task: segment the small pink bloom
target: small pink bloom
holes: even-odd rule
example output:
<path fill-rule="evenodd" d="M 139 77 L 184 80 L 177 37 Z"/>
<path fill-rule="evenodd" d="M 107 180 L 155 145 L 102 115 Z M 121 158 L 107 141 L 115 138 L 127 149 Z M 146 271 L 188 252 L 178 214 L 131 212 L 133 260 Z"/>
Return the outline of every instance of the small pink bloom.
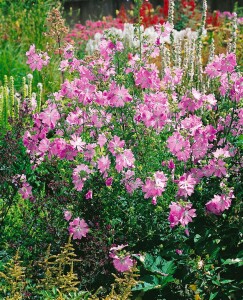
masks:
<path fill-rule="evenodd" d="M 28 184 L 30 183 L 24 182 L 22 186 L 23 187 L 19 189 L 19 193 L 20 193 L 23 199 L 29 199 L 32 195 L 32 187 Z"/>
<path fill-rule="evenodd" d="M 179 187 L 177 195 L 185 198 L 192 195 L 194 191 L 194 188 L 197 182 L 196 181 L 189 173 L 189 175 L 185 173 L 185 174 L 182 175 L 179 180 L 178 187 Z"/>
<path fill-rule="evenodd" d="M 90 190 L 86 193 L 85 198 L 88 199 L 92 199 L 93 198 L 93 194 L 92 190 Z"/>
<path fill-rule="evenodd" d="M 64 212 L 64 218 L 67 222 L 68 221 L 71 219 L 72 215 L 73 214 L 69 211 L 67 210 L 65 211 Z"/>
<path fill-rule="evenodd" d="M 113 181 L 113 179 L 114 178 L 110 177 L 108 178 L 107 178 L 105 183 L 107 187 L 108 186 L 111 186 Z"/>
<path fill-rule="evenodd" d="M 155 197 L 153 197 L 151 203 L 153 205 L 157 205 L 157 198 Z"/>

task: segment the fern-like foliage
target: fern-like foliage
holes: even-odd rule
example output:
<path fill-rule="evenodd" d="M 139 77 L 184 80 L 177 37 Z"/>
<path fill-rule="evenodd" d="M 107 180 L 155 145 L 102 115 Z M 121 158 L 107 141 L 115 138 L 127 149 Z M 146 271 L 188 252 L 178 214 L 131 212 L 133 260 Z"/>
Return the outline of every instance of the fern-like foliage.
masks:
<path fill-rule="evenodd" d="M 21 266 L 22 261 L 20 261 L 19 251 L 17 249 L 16 255 L 7 263 L 6 264 L 4 268 L 4 272 L 0 272 L 0 278 L 2 283 L 0 286 L 0 290 L 6 297 L 3 299 L 10 300 L 21 300 L 26 285 L 25 276 L 24 271 L 25 273 L 25 268 Z"/>
<path fill-rule="evenodd" d="M 74 252 L 74 249 L 71 242 L 71 236 L 70 236 L 67 243 L 61 248 L 61 252 L 56 255 L 51 255 L 50 246 L 49 246 L 47 251 L 46 256 L 40 265 L 44 271 L 44 278 L 40 280 L 40 284 L 39 287 L 43 288 L 48 291 L 54 289 L 52 288 L 57 288 L 60 294 L 59 298 L 61 299 L 63 293 L 74 292 L 78 291 L 77 285 L 80 284 L 76 273 L 74 273 L 74 262 L 77 262 L 76 255 Z"/>

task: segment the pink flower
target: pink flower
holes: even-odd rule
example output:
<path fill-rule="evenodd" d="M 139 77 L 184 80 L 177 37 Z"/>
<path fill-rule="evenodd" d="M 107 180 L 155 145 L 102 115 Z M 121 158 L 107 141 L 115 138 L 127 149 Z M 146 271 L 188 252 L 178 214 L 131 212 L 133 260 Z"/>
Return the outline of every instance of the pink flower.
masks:
<path fill-rule="evenodd" d="M 117 271 L 122 272 L 130 271 L 130 269 L 131 269 L 133 265 L 133 261 L 130 257 L 130 255 L 128 255 L 124 257 L 119 257 L 117 256 L 113 258 L 113 264 Z"/>
<path fill-rule="evenodd" d="M 173 135 L 168 138 L 167 143 L 169 150 L 170 148 L 171 153 L 175 155 L 177 153 L 182 149 L 182 143 L 184 140 L 180 133 L 178 132 L 174 132 Z"/>
<path fill-rule="evenodd" d="M 65 211 L 64 212 L 64 218 L 67 222 L 68 221 L 71 219 L 72 215 L 73 214 L 69 211 L 67 210 Z"/>
<path fill-rule="evenodd" d="M 107 170 L 109 169 L 111 161 L 110 163 L 110 161 L 108 157 L 108 155 L 106 156 L 102 156 L 102 157 L 98 159 L 98 169 L 99 169 L 101 173 L 103 173 Z"/>
<path fill-rule="evenodd" d="M 161 196 L 165 189 L 166 185 L 167 179 L 164 173 L 162 172 L 157 171 L 154 175 L 153 178 L 147 178 L 145 183 L 142 187 L 142 191 L 145 193 L 144 198 L 146 199 L 151 197 L 151 198 L 159 196 Z"/>
<path fill-rule="evenodd" d="M 39 115 L 40 120 L 42 120 L 42 123 L 47 125 L 50 129 L 54 129 L 58 120 L 60 119 L 60 115 L 57 109 L 55 104 L 50 104 L 47 109 L 46 109 L 42 112 Z"/>
<path fill-rule="evenodd" d="M 124 86 L 118 87 L 115 82 L 113 82 L 110 87 L 110 90 L 108 94 L 108 101 L 110 106 L 115 107 L 122 107 L 124 106 L 126 102 L 130 102 L 132 99 L 131 95 L 129 94 L 127 89 Z"/>
<path fill-rule="evenodd" d="M 123 245 L 123 244 L 116 247 L 112 247 L 110 250 L 110 254 L 109 255 L 113 260 L 113 264 L 117 271 L 121 272 L 125 272 L 130 270 L 133 265 L 133 261 L 130 257 L 130 255 L 125 254 L 125 252 L 124 251 L 120 252 L 122 250 L 129 245 Z"/>
<path fill-rule="evenodd" d="M 69 223 L 69 233 L 73 235 L 73 239 L 81 239 L 82 237 L 86 237 L 86 235 L 89 231 L 88 225 L 87 224 L 84 220 L 83 218 L 81 221 L 79 217 L 73 220 L 73 221 Z"/>
<path fill-rule="evenodd" d="M 32 195 L 32 187 L 28 184 L 30 183 L 24 182 L 22 186 L 23 187 L 19 189 L 19 193 L 20 193 L 23 199 L 29 199 Z"/>
<path fill-rule="evenodd" d="M 88 178 L 88 175 L 92 173 L 92 172 L 88 167 L 87 165 L 81 164 L 80 164 L 73 170 L 73 174 L 72 177 L 75 188 L 77 191 L 81 191 L 83 188 L 85 182 Z"/>
<path fill-rule="evenodd" d="M 189 173 L 189 175 L 184 173 L 180 178 L 179 181 L 178 186 L 179 188 L 177 194 L 179 196 L 185 197 L 191 196 L 194 191 L 194 188 L 197 182 L 196 181 Z"/>
<path fill-rule="evenodd" d="M 88 199 L 92 199 L 93 198 L 93 194 L 92 190 L 90 190 L 86 193 L 85 198 Z"/>
<path fill-rule="evenodd" d="M 82 152 L 86 144 L 86 143 L 82 141 L 81 137 L 77 136 L 79 135 L 74 134 L 72 135 L 71 136 L 72 139 L 70 140 L 70 144 L 80 152 Z"/>
<path fill-rule="evenodd" d="M 161 36 L 165 38 L 169 36 L 173 29 L 173 25 L 171 25 L 168 21 L 162 25 L 161 29 L 162 33 Z"/>
<path fill-rule="evenodd" d="M 149 88 L 154 89 L 159 87 L 160 80 L 156 72 L 154 71 L 149 71 L 144 68 L 140 68 L 140 70 L 134 74 L 135 76 L 135 83 L 136 85 L 141 87 L 142 88 Z"/>
<path fill-rule="evenodd" d="M 151 203 L 153 205 L 157 205 L 157 197 L 153 197 Z"/>
<path fill-rule="evenodd" d="M 167 141 L 167 145 L 173 155 L 174 154 L 177 158 L 178 160 L 183 161 L 187 161 L 190 157 L 191 151 L 190 144 L 188 139 L 184 139 L 179 132 L 174 132 L 172 136 L 169 137 Z"/>
<path fill-rule="evenodd" d="M 29 51 L 26 52 L 26 55 L 28 59 L 27 62 L 32 70 L 33 72 L 36 68 L 39 71 L 45 66 L 49 63 L 50 58 L 47 54 L 45 51 L 45 53 L 41 53 L 37 54 L 35 51 L 35 45 L 31 45 Z"/>
<path fill-rule="evenodd" d="M 143 184 L 140 178 L 136 178 L 135 180 L 135 172 L 131 170 L 129 170 L 124 173 L 124 175 L 125 175 L 121 182 L 125 184 L 125 187 L 128 193 L 131 194 L 132 194 L 134 190 L 138 189 Z"/>
<path fill-rule="evenodd" d="M 38 148 L 40 152 L 44 153 L 48 151 L 50 146 L 50 140 L 46 138 L 45 138 L 41 140 Z"/>
<path fill-rule="evenodd" d="M 111 177 L 107 178 L 105 182 L 106 186 L 111 186 L 113 181 L 113 179 L 114 178 Z"/>
<path fill-rule="evenodd" d="M 222 159 L 218 159 L 218 160 L 213 159 L 209 161 L 209 166 L 211 170 L 215 176 L 221 178 L 221 177 L 226 175 L 227 173 L 227 169 L 225 167 L 225 163 Z"/>
<path fill-rule="evenodd" d="M 101 148 L 106 144 L 107 140 L 104 134 L 99 134 L 97 143 Z"/>
<path fill-rule="evenodd" d="M 123 153 L 117 155 L 116 158 L 116 169 L 119 173 L 120 172 L 124 169 L 122 168 L 133 168 L 134 166 L 135 159 L 133 154 L 131 150 L 129 149 L 125 149 Z"/>
<path fill-rule="evenodd" d="M 197 211 L 195 209 L 191 209 L 192 205 L 191 203 L 185 203 L 185 205 L 179 204 L 181 203 L 172 202 L 170 206 L 170 213 L 168 219 L 170 223 L 170 227 L 172 228 L 180 223 L 184 227 L 190 222 L 192 222 L 192 218 L 196 217 L 195 211 Z"/>
<path fill-rule="evenodd" d="M 231 205 L 231 198 L 233 198 L 234 197 L 232 193 L 228 196 L 224 195 L 214 195 L 214 198 L 208 202 L 206 204 L 206 209 L 210 212 L 214 214 L 219 215 L 225 210 L 228 210 Z"/>
<path fill-rule="evenodd" d="M 120 137 L 116 136 L 114 136 L 112 140 L 109 143 L 108 148 L 113 155 L 114 155 L 120 152 L 123 148 L 125 144 L 125 141 L 124 140 L 120 140 Z"/>
<path fill-rule="evenodd" d="M 224 54 L 220 54 L 219 56 L 215 56 L 215 57 L 212 63 L 208 64 L 205 69 L 205 73 L 211 78 L 214 78 L 226 73 L 232 73 L 234 70 L 237 64 L 236 61 L 236 56 L 234 53 L 230 53 L 226 55 Z"/>

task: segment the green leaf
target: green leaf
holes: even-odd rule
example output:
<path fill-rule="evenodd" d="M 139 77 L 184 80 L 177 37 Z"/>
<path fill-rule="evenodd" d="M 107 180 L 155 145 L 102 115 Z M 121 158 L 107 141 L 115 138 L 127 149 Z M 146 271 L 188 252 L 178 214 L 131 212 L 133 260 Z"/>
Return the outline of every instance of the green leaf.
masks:
<path fill-rule="evenodd" d="M 240 266 L 242 266 L 243 262 L 243 259 L 241 258 L 237 258 L 235 259 L 226 259 L 223 263 L 223 265 L 227 265 L 238 264 Z"/>
<path fill-rule="evenodd" d="M 210 296 L 209 300 L 212 300 L 217 296 L 218 292 L 214 292 L 216 293 L 211 293 Z"/>
<path fill-rule="evenodd" d="M 197 234 L 194 236 L 194 242 L 196 243 L 201 239 L 201 235 Z"/>
<path fill-rule="evenodd" d="M 230 280 L 224 279 L 226 280 L 221 280 L 221 284 L 225 284 L 230 283 L 236 281 L 234 280 Z"/>

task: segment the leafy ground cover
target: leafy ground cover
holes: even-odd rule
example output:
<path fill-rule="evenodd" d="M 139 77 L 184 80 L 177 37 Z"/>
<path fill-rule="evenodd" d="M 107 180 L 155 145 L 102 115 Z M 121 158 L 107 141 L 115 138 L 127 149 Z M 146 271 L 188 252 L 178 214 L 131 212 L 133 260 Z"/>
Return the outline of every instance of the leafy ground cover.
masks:
<path fill-rule="evenodd" d="M 85 27 L 75 26 L 76 35 L 69 31 L 60 13 L 61 7 L 57 8 L 47 1 L 42 12 L 37 13 L 44 3 L 40 1 L 25 2 L 24 11 L 2 1 L 0 7 L 8 12 L 3 23 L 9 25 L 0 55 L 6 67 L 8 49 L 15 49 L 18 60 L 9 71 L 4 66 L 0 94 L 1 131 L 0 146 L 0 217 L 1 229 L 0 294 L 3 299 L 240 299 L 242 295 L 241 285 L 242 249 L 242 202 L 243 99 L 242 55 L 238 47 L 241 37 L 241 21 L 235 13 L 221 15 L 220 23 L 211 25 L 205 30 L 208 18 L 206 0 L 201 8 L 192 1 L 182 1 L 181 5 L 195 15 L 200 24 L 190 29 L 174 30 L 174 24 L 178 24 L 177 9 L 173 0 L 168 3 L 166 20 L 145 26 L 144 19 L 149 10 L 148 1 L 136 1 L 132 15 L 138 23 L 122 24 L 118 19 L 107 22 L 88 22 Z M 79 44 L 77 29 L 92 40 L 97 32 L 101 35 L 96 49 L 88 54 L 84 50 L 89 41 Z M 33 19 L 25 24 L 25 13 L 31 17 L 34 11 L 39 34 L 30 30 Z M 20 23 L 18 35 L 21 43 L 16 43 L 16 30 L 9 31 L 17 25 L 12 16 L 14 11 Z M 102 30 L 113 26 L 117 29 Z"/>

